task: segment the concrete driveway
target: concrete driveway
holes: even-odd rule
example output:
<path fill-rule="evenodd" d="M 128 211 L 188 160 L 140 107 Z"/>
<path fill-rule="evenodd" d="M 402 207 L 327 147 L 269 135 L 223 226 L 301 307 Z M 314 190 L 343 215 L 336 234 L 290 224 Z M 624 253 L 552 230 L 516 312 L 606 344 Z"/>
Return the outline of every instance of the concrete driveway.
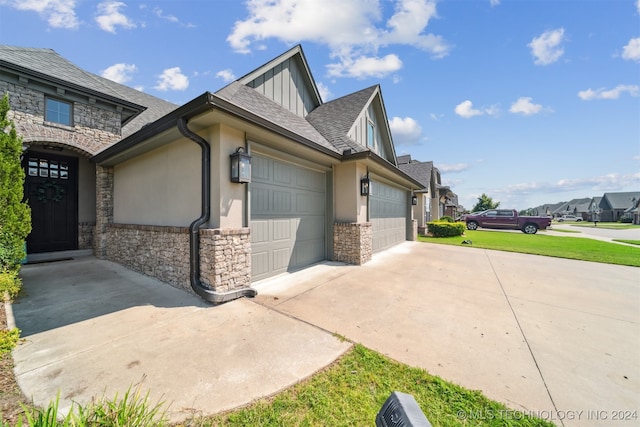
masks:
<path fill-rule="evenodd" d="M 25 393 L 41 405 L 56 397 L 58 390 L 65 406 L 72 400 L 84 402 L 94 395 L 112 395 L 143 379 L 152 396 L 170 402 L 174 420 L 192 413 L 216 413 L 278 391 L 326 366 L 350 347 L 331 335 L 335 332 L 407 364 L 416 366 L 516 408 L 566 426 L 638 425 L 632 414 L 640 409 L 640 269 L 503 252 L 420 243 L 405 243 L 377 256 L 361 267 L 327 263 L 256 284 L 260 296 L 207 308 L 195 297 L 110 263 L 89 258 L 26 267 L 23 272 L 26 295 L 13 306 L 17 324 L 26 340 L 14 351 L 17 378 Z M 472 419 L 492 414 L 460 414 Z"/>

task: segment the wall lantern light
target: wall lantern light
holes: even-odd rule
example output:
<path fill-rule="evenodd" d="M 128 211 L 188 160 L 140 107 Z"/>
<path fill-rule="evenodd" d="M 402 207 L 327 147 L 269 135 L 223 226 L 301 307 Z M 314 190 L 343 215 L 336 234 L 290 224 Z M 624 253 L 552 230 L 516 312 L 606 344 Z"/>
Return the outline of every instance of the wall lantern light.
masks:
<path fill-rule="evenodd" d="M 414 194 L 411 198 L 411 203 L 414 207 L 415 206 L 418 204 L 418 197 L 415 195 Z"/>
<path fill-rule="evenodd" d="M 230 155 L 231 168 L 230 171 L 230 181 L 236 183 L 251 183 L 251 156 L 247 153 L 243 147 L 238 147 L 235 153 Z"/>
<path fill-rule="evenodd" d="M 363 196 L 368 196 L 370 192 L 370 181 L 368 177 L 366 177 L 360 180 L 360 194 Z"/>

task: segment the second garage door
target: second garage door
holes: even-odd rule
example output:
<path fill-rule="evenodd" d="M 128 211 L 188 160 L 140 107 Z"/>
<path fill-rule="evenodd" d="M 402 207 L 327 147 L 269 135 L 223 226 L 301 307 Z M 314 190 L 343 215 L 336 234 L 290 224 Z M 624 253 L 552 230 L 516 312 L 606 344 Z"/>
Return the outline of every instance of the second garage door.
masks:
<path fill-rule="evenodd" d="M 265 156 L 253 155 L 252 161 L 251 205 L 252 281 L 259 280 L 308 265 L 325 259 L 325 173 L 309 169 Z"/>
<path fill-rule="evenodd" d="M 371 184 L 370 207 L 370 220 L 372 224 L 373 243 L 373 251 L 378 252 L 392 246 L 400 243 L 406 240 L 407 232 L 407 218 L 408 202 L 406 190 L 400 189 L 378 181 L 372 180 Z"/>

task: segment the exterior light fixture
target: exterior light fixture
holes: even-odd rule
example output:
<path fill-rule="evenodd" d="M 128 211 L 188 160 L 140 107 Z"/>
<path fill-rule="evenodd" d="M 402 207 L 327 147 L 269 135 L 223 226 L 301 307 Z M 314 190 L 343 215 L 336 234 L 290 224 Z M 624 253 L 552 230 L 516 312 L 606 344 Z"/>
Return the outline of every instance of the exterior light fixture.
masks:
<path fill-rule="evenodd" d="M 360 194 L 363 196 L 368 196 L 370 193 L 370 181 L 368 177 L 368 176 L 360 180 Z"/>
<path fill-rule="evenodd" d="M 231 168 L 230 169 L 230 181 L 236 183 L 251 183 L 251 156 L 247 153 L 243 147 L 238 147 L 234 153 L 230 155 Z"/>
<path fill-rule="evenodd" d="M 415 195 L 414 194 L 411 198 L 411 203 L 414 207 L 415 206 L 418 204 L 418 197 Z"/>

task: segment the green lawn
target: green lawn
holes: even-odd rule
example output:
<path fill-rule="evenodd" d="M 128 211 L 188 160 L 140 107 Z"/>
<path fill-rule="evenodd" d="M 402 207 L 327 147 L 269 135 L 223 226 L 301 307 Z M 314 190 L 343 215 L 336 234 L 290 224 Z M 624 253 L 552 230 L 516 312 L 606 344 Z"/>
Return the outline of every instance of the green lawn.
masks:
<path fill-rule="evenodd" d="M 445 381 L 429 374 L 424 370 L 398 363 L 360 345 L 355 345 L 353 349 L 331 366 L 323 371 L 270 399 L 262 399 L 246 408 L 217 416 L 191 420 L 184 426 L 375 426 L 375 417 L 385 401 L 393 391 L 400 391 L 413 396 L 433 426 L 554 426 L 550 423 L 509 409 L 503 405 L 488 399 L 478 391 L 471 391 Z"/>
<path fill-rule="evenodd" d="M 534 235 L 529 235 L 522 233 L 501 232 L 477 230 L 476 231 L 466 230 L 464 236 L 460 237 L 438 238 L 420 236 L 418 241 L 467 247 L 471 249 L 476 248 L 491 249 L 556 257 L 605 263 L 640 267 L 640 248 L 586 238 L 565 236 L 550 236 L 540 232 Z M 463 245 L 462 240 L 472 240 L 472 245 Z"/>

